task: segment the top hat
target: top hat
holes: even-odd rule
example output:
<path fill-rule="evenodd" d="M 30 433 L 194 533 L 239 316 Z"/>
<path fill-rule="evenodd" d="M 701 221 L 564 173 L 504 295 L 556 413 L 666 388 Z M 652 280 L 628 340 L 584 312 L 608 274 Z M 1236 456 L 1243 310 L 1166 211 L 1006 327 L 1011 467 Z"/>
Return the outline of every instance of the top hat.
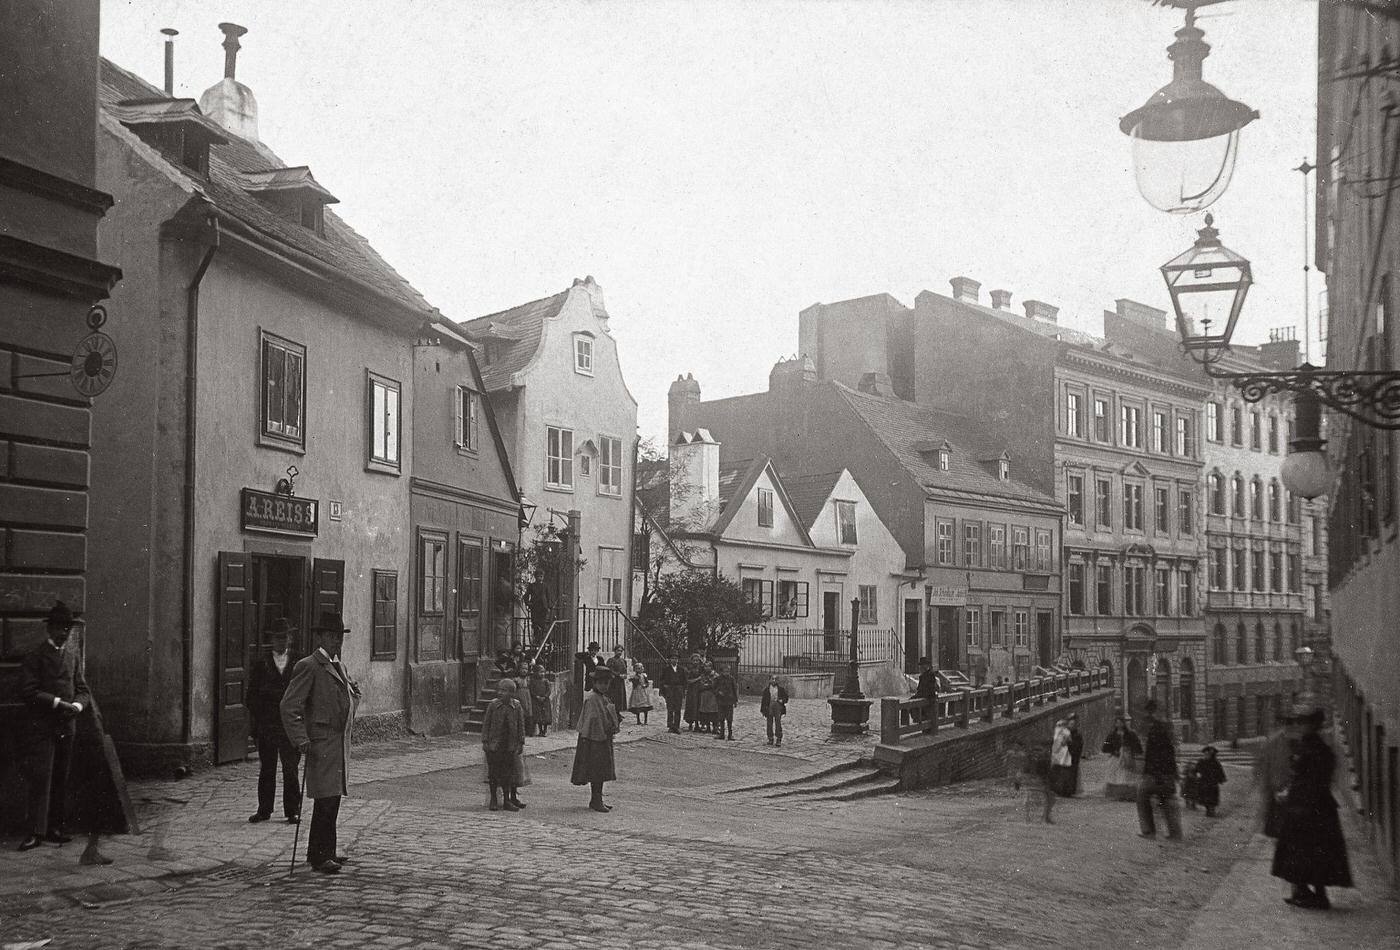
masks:
<path fill-rule="evenodd" d="M 265 632 L 268 637 L 290 637 L 294 630 L 289 620 L 285 617 L 280 617 L 273 620 L 267 627 Z"/>
<path fill-rule="evenodd" d="M 1292 709 L 1289 721 L 1300 724 L 1320 725 L 1324 722 L 1325 716 L 1324 711 L 1319 707 L 1308 704 L 1295 704 Z"/>
<path fill-rule="evenodd" d="M 1207 745 L 1202 748 L 1201 752 L 1203 755 L 1207 753 L 1218 754 L 1218 750 L 1213 745 Z"/>
<path fill-rule="evenodd" d="M 322 632 L 343 634 L 351 631 L 343 623 L 342 615 L 336 612 L 326 611 L 321 613 L 318 622 L 310 628 L 311 632 L 318 633 Z"/>
<path fill-rule="evenodd" d="M 81 622 L 80 618 L 83 611 L 71 611 L 67 605 L 61 600 L 56 600 L 46 616 L 47 625 L 67 628 Z"/>

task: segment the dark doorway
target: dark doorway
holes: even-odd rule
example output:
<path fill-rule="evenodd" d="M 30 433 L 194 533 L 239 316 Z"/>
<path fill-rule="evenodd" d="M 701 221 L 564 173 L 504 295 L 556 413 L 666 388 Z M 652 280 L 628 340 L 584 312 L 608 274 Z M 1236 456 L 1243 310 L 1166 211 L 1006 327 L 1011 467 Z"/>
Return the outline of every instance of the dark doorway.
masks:
<path fill-rule="evenodd" d="M 286 618 L 294 629 L 290 642 L 291 649 L 300 655 L 306 655 L 308 643 L 304 599 L 306 587 L 304 559 L 299 557 L 252 555 L 253 571 L 253 600 L 256 606 L 256 627 L 253 633 L 255 654 L 268 646 L 265 632 L 275 619 Z"/>
<path fill-rule="evenodd" d="M 1125 681 L 1125 708 L 1129 710 L 1130 717 L 1138 718 L 1142 717 L 1142 705 L 1150 698 L 1145 667 L 1141 659 L 1135 656 L 1127 662 Z"/>
<path fill-rule="evenodd" d="M 840 621 L 840 592 L 835 590 L 823 591 L 822 601 L 823 647 L 824 652 L 836 652 L 838 648 L 838 636 Z"/>
<path fill-rule="evenodd" d="M 920 601 L 916 599 L 904 599 L 904 672 L 912 674 L 918 672 L 918 661 L 921 654 L 920 631 Z"/>
<path fill-rule="evenodd" d="M 1040 611 L 1037 614 L 1037 639 L 1038 655 L 1037 664 L 1043 666 L 1049 666 L 1054 658 L 1054 645 L 1053 641 L 1054 627 L 1054 616 L 1052 612 Z"/>
<path fill-rule="evenodd" d="M 494 650 L 509 649 L 513 646 L 513 640 L 518 639 L 523 643 L 525 638 L 513 630 L 515 597 L 514 546 L 506 542 L 494 541 L 491 549 L 492 597 L 491 607 Z"/>
<path fill-rule="evenodd" d="M 939 606 L 937 610 L 938 625 L 937 636 L 937 668 L 945 670 L 961 670 L 959 659 L 958 640 L 958 608 L 950 606 Z"/>

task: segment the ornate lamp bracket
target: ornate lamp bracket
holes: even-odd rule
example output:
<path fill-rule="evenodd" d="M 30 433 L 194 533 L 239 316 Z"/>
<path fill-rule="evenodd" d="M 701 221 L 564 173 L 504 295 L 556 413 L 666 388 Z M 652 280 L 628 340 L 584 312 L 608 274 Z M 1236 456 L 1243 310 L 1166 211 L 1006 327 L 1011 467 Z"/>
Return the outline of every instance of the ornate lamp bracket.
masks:
<path fill-rule="evenodd" d="M 1334 371 L 1313 368 L 1305 364 L 1294 371 L 1269 373 L 1227 373 L 1214 370 L 1209 363 L 1203 366 L 1210 377 L 1229 381 L 1240 390 L 1245 401 L 1254 403 L 1271 394 L 1311 392 L 1326 406 L 1374 428 L 1400 431 L 1400 372 L 1389 371 L 1373 372 Z"/>

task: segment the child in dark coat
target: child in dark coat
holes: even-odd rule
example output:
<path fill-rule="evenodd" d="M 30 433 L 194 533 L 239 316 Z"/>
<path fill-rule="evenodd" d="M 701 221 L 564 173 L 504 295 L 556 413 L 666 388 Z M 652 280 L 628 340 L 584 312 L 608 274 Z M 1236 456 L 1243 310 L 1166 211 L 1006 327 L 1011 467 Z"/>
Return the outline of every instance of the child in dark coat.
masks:
<path fill-rule="evenodd" d="M 1191 768 L 1188 774 L 1196 780 L 1195 800 L 1205 807 L 1206 817 L 1214 817 L 1220 798 L 1219 786 L 1227 781 L 1222 767 L 1216 757 L 1218 751 L 1212 746 L 1207 746 L 1202 749 L 1202 756 Z"/>

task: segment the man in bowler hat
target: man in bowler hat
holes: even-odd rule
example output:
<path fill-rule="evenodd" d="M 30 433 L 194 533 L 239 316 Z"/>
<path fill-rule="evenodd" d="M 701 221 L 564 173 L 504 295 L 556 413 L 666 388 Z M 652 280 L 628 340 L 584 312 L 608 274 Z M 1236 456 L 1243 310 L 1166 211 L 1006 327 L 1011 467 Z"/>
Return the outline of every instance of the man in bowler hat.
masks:
<path fill-rule="evenodd" d="M 54 603 L 46 618 L 47 637 L 23 658 L 20 669 L 19 691 L 28 712 L 29 751 L 27 772 L 28 810 L 31 832 L 19 846 L 19 851 L 28 851 L 45 842 L 64 844 L 72 839 L 62 831 L 71 757 L 78 715 L 91 705 L 89 690 L 75 651 L 65 647 L 81 612 L 74 613 L 60 600 Z"/>
<path fill-rule="evenodd" d="M 344 860 L 337 852 L 336 825 L 342 796 L 347 793 L 351 726 L 361 692 L 341 663 L 340 654 L 346 628 L 339 613 L 323 612 L 317 624 L 311 628 L 317 647 L 311 655 L 298 661 L 280 705 L 281 720 L 291 742 L 306 758 L 305 794 L 314 800 L 306 858 L 315 871 L 327 874 L 339 873 Z"/>
<path fill-rule="evenodd" d="M 287 645 L 293 627 L 285 617 L 273 620 L 265 633 L 271 648 L 258 656 L 251 669 L 246 703 L 259 755 L 258 810 L 248 819 L 251 824 L 270 820 L 275 802 L 277 771 L 280 760 L 283 782 L 283 813 L 288 823 L 298 823 L 301 805 L 298 778 L 300 753 L 290 740 L 282 723 L 280 704 L 292 677 L 297 658 Z"/>

